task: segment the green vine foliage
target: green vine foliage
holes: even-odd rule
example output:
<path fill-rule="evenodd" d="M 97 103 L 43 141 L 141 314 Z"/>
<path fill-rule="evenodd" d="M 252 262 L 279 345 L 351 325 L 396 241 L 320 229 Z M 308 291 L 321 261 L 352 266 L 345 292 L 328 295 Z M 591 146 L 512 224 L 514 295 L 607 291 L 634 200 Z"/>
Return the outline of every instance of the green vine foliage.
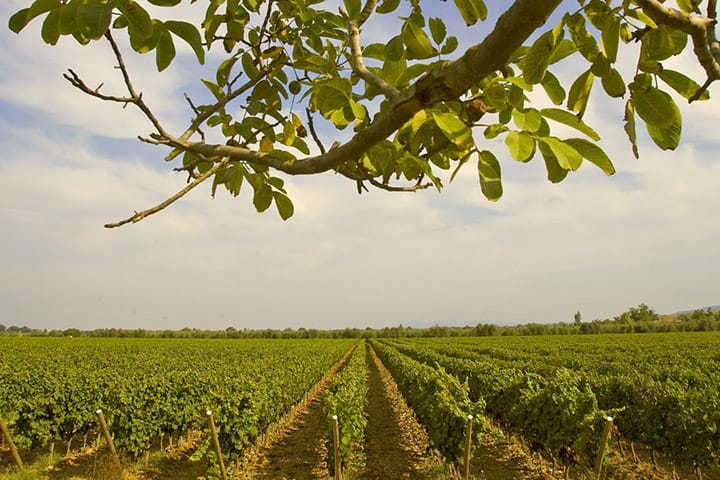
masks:
<path fill-rule="evenodd" d="M 492 34 L 504 35 L 518 47 L 504 56 L 491 57 L 494 67 L 476 77 L 447 79 L 443 76 L 453 68 L 469 66 L 474 55 L 485 55 L 482 42 L 466 52 L 458 51 L 458 38 L 465 31 L 425 12 L 423 2 L 345 0 L 340 11 L 328 11 L 320 0 L 209 0 L 204 17 L 198 24 L 153 18 L 147 4 L 165 8 L 169 17 L 182 0 L 37 0 L 11 17 L 8 27 L 17 33 L 33 20 L 42 21 L 41 37 L 48 45 L 56 45 L 61 36 L 71 36 L 82 45 L 126 32 L 127 48 L 137 53 L 154 55 L 158 71 L 164 71 L 176 57 L 178 41 L 189 44 L 199 65 L 203 64 L 208 51 L 219 50 L 226 56 L 214 72 L 200 69 L 201 82 L 212 101 L 192 106 L 193 119 L 185 133 L 169 134 L 158 118 L 149 140 L 170 149 L 165 159 L 200 182 L 209 177 L 213 194 L 219 186 L 237 196 L 243 187 L 252 189 L 254 206 L 260 213 L 274 204 L 283 220 L 295 213 L 280 173 L 295 175 L 336 171 L 357 184 L 358 192 L 369 186 L 391 190 L 413 190 L 433 186 L 439 190 L 467 163 L 475 162 L 481 191 L 492 202 L 503 196 L 501 164 L 509 159 L 524 163 L 542 157 L 549 182 L 559 182 L 588 162 L 610 176 L 616 169 L 600 145 L 600 135 L 583 120 L 592 95 L 625 102 L 624 128 L 634 155 L 638 156 L 638 125 L 643 124 L 650 138 L 662 150 L 673 150 L 679 145 L 683 122 L 675 99 L 708 100 L 707 88 L 684 74 L 664 67 L 664 62 L 685 52 L 692 55 L 687 30 L 646 12 L 649 1 L 581 0 L 571 8 L 559 1 L 545 0 L 540 4 L 523 0 L 502 8 L 544 18 L 522 35 L 499 21 Z M 376 16 L 400 17 L 400 31 L 389 33 L 387 43 L 362 43 L 361 26 L 371 24 Z M 488 6 L 481 0 L 454 0 L 453 4 L 468 27 L 489 18 Z M 352 130 L 352 140 L 338 148 L 339 154 L 324 146 L 321 136 L 332 141 L 345 129 Z M 569 58 L 580 73 L 573 81 L 562 80 L 557 68 Z M 698 16 L 702 2 L 677 1 L 678 13 Z M 636 66 L 631 77 L 621 73 L 617 63 L 631 55 Z M 561 8 L 568 8 L 554 25 L 540 27 L 543 21 Z M 217 145 L 206 141 L 201 129 L 225 140 Z M 578 132 L 573 136 L 560 136 L 567 126 Z M 624 48 L 627 42 L 639 43 L 640 49 Z M 128 102 L 143 106 L 142 98 Z M 76 78 L 75 87 L 85 84 Z"/>
<path fill-rule="evenodd" d="M 467 382 L 471 400 L 482 399 L 486 402 L 486 415 L 508 429 L 516 431 L 537 447 L 544 449 L 566 461 L 582 461 L 592 464 L 605 418 L 611 415 L 622 438 L 642 444 L 678 464 L 693 465 L 718 465 L 720 454 L 718 376 L 711 366 L 716 364 L 717 337 L 708 335 L 646 335 L 632 337 L 602 336 L 573 337 L 504 338 L 491 342 L 480 339 L 457 340 L 451 343 L 438 339 L 385 341 L 398 351 L 428 366 L 437 365 L 453 376 Z"/>
<path fill-rule="evenodd" d="M 324 398 L 324 412 L 327 418 L 328 430 L 326 438 L 327 456 L 326 461 L 330 475 L 335 476 L 334 468 L 335 462 L 333 440 L 333 425 L 332 418 L 335 414 L 338 418 L 340 443 L 338 447 L 339 455 L 343 471 L 347 471 L 348 467 L 358 470 L 362 467 L 362 454 L 365 436 L 365 429 L 367 424 L 366 409 L 368 391 L 365 343 L 361 342 L 356 348 L 346 366 L 333 378 Z"/>
<path fill-rule="evenodd" d="M 270 342 L 247 340 L 214 343 L 211 350 L 201 341 L 176 342 L 161 339 L 121 341 L 101 339 L 23 339 L 4 339 L 0 344 L 0 412 L 12 432 L 14 441 L 22 448 L 45 446 L 50 439 L 79 440 L 85 433 L 96 430 L 96 408 L 102 408 L 119 450 L 131 458 L 139 458 L 160 436 L 206 428 L 205 410 L 212 409 L 223 453 L 232 457 L 253 443 L 255 438 L 299 400 L 352 345 L 353 340 L 308 342 L 298 341 Z"/>
<path fill-rule="evenodd" d="M 438 365 L 432 366 L 419 362 L 399 351 L 385 341 L 372 341 L 371 343 L 384 365 L 388 368 L 404 397 L 428 432 L 431 447 L 437 450 L 449 461 L 457 462 L 464 454 L 466 427 L 469 415 L 473 415 L 475 422 L 480 422 L 480 428 L 476 425 L 472 433 L 476 440 L 483 430 L 485 404 L 483 399 L 474 402 L 470 400 L 467 384 L 461 382 Z"/>

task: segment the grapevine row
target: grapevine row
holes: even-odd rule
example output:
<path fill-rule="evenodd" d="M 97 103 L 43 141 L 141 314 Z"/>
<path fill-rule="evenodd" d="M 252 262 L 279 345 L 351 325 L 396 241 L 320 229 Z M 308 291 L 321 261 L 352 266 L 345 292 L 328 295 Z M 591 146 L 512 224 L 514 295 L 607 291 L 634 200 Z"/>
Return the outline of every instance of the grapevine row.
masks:
<path fill-rule="evenodd" d="M 165 434 L 203 428 L 205 420 L 202 414 L 206 409 L 213 410 L 223 452 L 238 452 L 249 446 L 260 433 L 298 401 L 351 346 L 354 341 L 213 341 L 175 340 L 23 339 L 3 339 L 0 345 L 0 414 L 8 423 L 16 443 L 23 448 L 45 445 L 53 439 L 69 440 L 95 428 L 95 409 L 100 408 L 104 411 L 118 448 L 135 458 L 148 449 L 155 438 Z"/>

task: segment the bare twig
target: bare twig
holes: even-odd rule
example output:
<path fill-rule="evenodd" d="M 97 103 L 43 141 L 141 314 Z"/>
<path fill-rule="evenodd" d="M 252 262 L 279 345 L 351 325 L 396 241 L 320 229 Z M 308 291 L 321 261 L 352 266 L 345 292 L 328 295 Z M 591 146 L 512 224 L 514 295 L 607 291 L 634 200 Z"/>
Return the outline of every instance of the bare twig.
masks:
<path fill-rule="evenodd" d="M 82 79 L 72 69 L 68 69 L 68 73 L 64 73 L 63 76 L 70 84 L 88 95 L 107 101 L 122 103 L 126 105 L 129 103 L 134 103 L 134 99 L 129 97 L 119 97 L 100 93 L 101 85 L 95 89 L 92 89 L 86 85 Z"/>
<path fill-rule="evenodd" d="M 130 223 L 137 223 L 146 217 L 161 211 L 181 198 L 208 178 L 213 175 L 227 164 L 231 160 L 228 158 L 224 158 L 210 169 L 206 172 L 197 177 L 194 181 L 178 192 L 164 201 L 149 209 L 139 212 L 124 220 L 118 222 L 105 224 L 104 228 L 115 228 Z"/>
<path fill-rule="evenodd" d="M 172 137 L 167 133 L 153 113 L 143 100 L 142 95 L 136 92 L 132 83 L 122 55 L 117 44 L 108 30 L 104 35 L 110 44 L 118 63 L 118 67 L 121 71 L 127 89 L 131 96 L 133 103 L 143 112 L 153 125 L 158 133 L 164 138 L 171 139 Z"/>
<path fill-rule="evenodd" d="M 308 123 L 308 127 L 312 137 L 318 147 L 322 155 L 326 154 L 326 150 L 317 133 L 314 125 L 314 121 L 312 117 L 312 113 L 310 109 L 306 107 L 306 114 Z"/>

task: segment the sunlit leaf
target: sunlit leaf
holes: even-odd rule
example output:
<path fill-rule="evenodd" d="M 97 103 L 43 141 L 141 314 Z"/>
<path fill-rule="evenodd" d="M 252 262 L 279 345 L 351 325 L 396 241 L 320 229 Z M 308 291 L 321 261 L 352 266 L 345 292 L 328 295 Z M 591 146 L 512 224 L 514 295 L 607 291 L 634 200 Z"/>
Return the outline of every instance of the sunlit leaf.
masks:
<path fill-rule="evenodd" d="M 694 96 L 700 88 L 699 84 L 693 80 L 681 73 L 673 70 L 663 69 L 658 75 L 661 79 L 678 93 L 685 98 L 688 99 Z M 706 90 L 699 96 L 698 100 L 708 100 L 710 96 L 709 92 Z"/>
<path fill-rule="evenodd" d="M 535 141 L 527 132 L 509 131 L 505 139 L 505 142 L 513 159 L 523 162 L 530 160 L 535 152 Z"/>
<path fill-rule="evenodd" d="M 200 64 L 204 64 L 205 53 L 203 48 L 200 34 L 196 27 L 187 22 L 170 20 L 165 22 L 165 25 L 169 31 L 181 38 L 192 48 Z"/>
<path fill-rule="evenodd" d="M 498 160 L 492 152 L 485 150 L 479 152 L 477 168 L 482 192 L 487 199 L 491 201 L 496 201 L 502 196 L 503 192 L 501 177 L 501 169 Z"/>
<path fill-rule="evenodd" d="M 547 176 L 548 180 L 553 183 L 559 183 L 567 177 L 569 170 L 562 168 L 553 152 L 548 145 L 542 142 L 538 142 L 538 149 L 543 157 L 548 175 Z"/>
<path fill-rule="evenodd" d="M 479 20 L 486 20 L 488 12 L 487 8 L 483 0 L 455 0 L 455 4 L 467 26 L 473 25 Z"/>
<path fill-rule="evenodd" d="M 584 139 L 578 138 L 572 138 L 568 139 L 564 139 L 565 143 L 569 145 L 582 155 L 582 157 L 594 164 L 608 175 L 612 175 L 615 173 L 615 169 L 611 161 L 605 152 L 596 144 Z"/>
<path fill-rule="evenodd" d="M 582 162 L 582 155 L 570 145 L 560 139 L 553 137 L 543 137 L 538 139 L 538 141 L 546 144 L 550 149 L 556 158 L 561 167 L 567 170 L 577 170 L 580 166 Z"/>
<path fill-rule="evenodd" d="M 568 95 L 567 107 L 582 117 L 587 106 L 594 79 L 594 75 L 588 70 L 582 74 L 573 82 Z"/>
<path fill-rule="evenodd" d="M 546 108 L 540 110 L 540 114 L 544 117 L 573 128 L 583 133 L 594 140 L 599 140 L 600 138 L 597 132 L 585 123 L 575 115 L 567 111 L 555 108 Z"/>
<path fill-rule="evenodd" d="M 548 31 L 536 39 L 523 59 L 519 62 L 519 66 L 523 73 L 524 80 L 529 84 L 535 84 L 540 82 L 543 78 L 548 67 L 551 54 L 555 45 L 554 35 L 552 31 Z"/>
<path fill-rule="evenodd" d="M 292 202 L 288 196 L 280 192 L 274 191 L 272 194 L 274 200 L 279 214 L 283 220 L 289 219 L 294 213 L 294 206 Z"/>
<path fill-rule="evenodd" d="M 563 103 L 566 97 L 566 93 L 565 90 L 555 75 L 553 75 L 550 71 L 546 71 L 541 83 L 543 88 L 550 99 L 555 105 L 559 105 Z"/>

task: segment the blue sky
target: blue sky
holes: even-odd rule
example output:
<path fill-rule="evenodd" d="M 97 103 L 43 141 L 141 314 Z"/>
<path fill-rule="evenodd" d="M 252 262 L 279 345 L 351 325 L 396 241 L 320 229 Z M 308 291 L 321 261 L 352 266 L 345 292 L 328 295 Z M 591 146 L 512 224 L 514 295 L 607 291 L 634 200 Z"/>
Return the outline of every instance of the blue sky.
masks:
<path fill-rule="evenodd" d="M 610 178 L 589 164 L 558 185 L 547 183 L 542 160 L 517 165 L 501 147 L 496 149 L 503 168 L 505 196 L 496 204 L 484 200 L 471 164 L 440 194 L 432 190 L 406 195 L 375 191 L 358 196 L 353 185 L 332 174 L 286 180 L 297 210 L 294 218 L 285 223 L 273 212 L 256 214 L 247 191 L 235 199 L 221 191 L 211 200 L 208 187 L 201 187 L 164 212 L 135 225 L 108 231 L 101 226 L 157 203 L 184 186 L 184 177 L 169 171 L 160 148 L 139 144 L 134 137 L 149 133 L 149 126 L 137 112 L 98 102 L 74 90 L 60 76 L 67 67 L 73 68 L 92 84 L 104 82 L 109 91 L 119 85 L 104 43 L 82 49 L 66 38 L 54 49 L 41 43 L 37 23 L 18 35 L 0 28 L 0 149 L 0 247 L 4 253 L 0 279 L 0 323 L 43 328 L 267 328 L 337 328 L 366 326 L 542 322 L 570 321 L 578 309 L 586 320 L 613 316 L 643 301 L 662 313 L 718 303 L 717 270 L 720 265 L 720 213 L 717 99 L 689 107 L 678 100 L 684 115 L 684 139 L 677 152 L 659 152 L 641 133 L 640 160 L 634 160 L 622 129 L 622 103 L 595 96 L 585 119 L 603 135 L 603 146 L 614 160 L 618 173 Z M 189 118 L 182 91 L 197 92 L 190 53 L 181 49 L 179 59 L 162 75 L 155 74 L 153 58 L 137 56 L 127 59 L 145 98 L 174 132 Z M 373 16 L 362 32 L 366 38 L 381 42 L 389 26 Z M 26 2 L 7 0 L 0 4 L 2 23 Z M 677 67 L 703 79 L 691 56 L 677 60 Z M 572 80 L 572 64 L 557 72 Z M 459 31 L 462 40 L 476 37 Z M 453 10 L 448 1 L 442 14 Z M 458 22 L 454 12 L 447 24 Z"/>

